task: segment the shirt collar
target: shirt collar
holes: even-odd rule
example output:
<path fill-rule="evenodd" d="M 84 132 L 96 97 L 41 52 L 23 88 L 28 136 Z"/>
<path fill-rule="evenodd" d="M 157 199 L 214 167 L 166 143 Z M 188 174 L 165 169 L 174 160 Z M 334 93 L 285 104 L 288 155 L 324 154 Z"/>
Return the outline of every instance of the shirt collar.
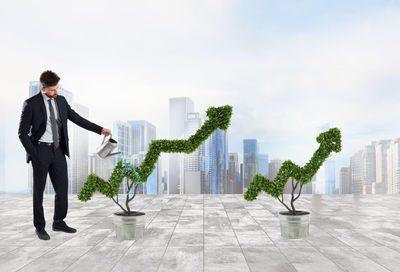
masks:
<path fill-rule="evenodd" d="M 47 102 L 50 98 L 51 100 L 51 98 L 47 96 L 47 95 L 42 92 L 41 92 L 43 99 Z"/>

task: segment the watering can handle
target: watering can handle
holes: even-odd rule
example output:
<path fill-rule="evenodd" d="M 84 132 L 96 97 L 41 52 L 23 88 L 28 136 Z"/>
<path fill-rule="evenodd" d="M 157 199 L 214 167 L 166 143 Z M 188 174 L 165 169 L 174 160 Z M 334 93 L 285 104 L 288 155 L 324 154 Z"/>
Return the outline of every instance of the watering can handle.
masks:
<path fill-rule="evenodd" d="M 103 144 L 106 138 L 107 137 L 109 137 L 104 135 L 102 143 Z M 108 135 L 111 137 L 112 134 Z"/>

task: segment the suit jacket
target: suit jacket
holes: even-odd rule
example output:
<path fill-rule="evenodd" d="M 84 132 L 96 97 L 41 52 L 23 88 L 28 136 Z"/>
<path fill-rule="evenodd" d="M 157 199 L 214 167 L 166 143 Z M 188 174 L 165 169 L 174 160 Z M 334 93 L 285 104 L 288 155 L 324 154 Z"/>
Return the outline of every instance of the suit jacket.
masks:
<path fill-rule="evenodd" d="M 27 153 L 26 158 L 28 164 L 31 159 L 32 161 L 32 156 L 37 158 L 37 148 L 38 142 L 46 130 L 47 116 L 44 101 L 40 91 L 38 94 L 24 101 L 19 125 L 18 134 L 19 138 Z M 81 127 L 101 135 L 102 127 L 89 121 L 82 117 L 73 110 L 63 96 L 59 95 L 55 99 L 57 104 L 62 126 L 62 132 L 60 136 L 60 146 L 63 150 L 64 154 L 69 157 L 68 131 L 67 122 L 68 119 Z"/>

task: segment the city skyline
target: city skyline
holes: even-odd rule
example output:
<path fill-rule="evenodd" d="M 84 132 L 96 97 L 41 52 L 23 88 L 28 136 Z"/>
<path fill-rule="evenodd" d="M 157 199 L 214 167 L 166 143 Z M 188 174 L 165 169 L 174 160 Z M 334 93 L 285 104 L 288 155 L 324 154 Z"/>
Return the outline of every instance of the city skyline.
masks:
<path fill-rule="evenodd" d="M 269 154 L 260 154 L 258 139 L 243 139 L 243 161 L 239 161 L 239 153 L 231 153 L 227 147 L 228 140 L 218 140 L 218 129 L 193 153 L 181 156 L 184 162 L 182 166 L 184 187 L 180 193 L 211 193 L 240 192 L 235 184 L 230 183 L 235 180 L 239 182 L 239 165 L 243 164 L 243 180 L 240 184 L 243 192 L 255 174 L 260 172 L 260 165 L 265 164 L 261 172 L 267 172 L 263 175 L 273 180 L 282 162 L 278 157 L 268 161 Z M 382 194 L 391 193 L 399 193 L 400 169 L 399 158 L 400 152 L 398 143 L 400 138 L 389 140 L 373 141 L 351 157 L 348 167 L 337 168 L 340 177 L 335 184 L 335 176 L 331 174 L 335 171 L 335 161 L 329 157 L 310 184 L 310 188 L 305 188 L 303 192 L 328 194 L 343 193 Z M 130 120 L 126 121 L 114 120 L 113 125 L 113 131 L 117 133 L 115 138 L 118 142 L 118 150 L 121 154 L 118 158 L 125 157 L 136 166 L 143 160 L 151 140 L 156 138 L 156 127 L 152 124 L 145 120 Z M 88 141 L 84 142 L 76 141 L 77 138 L 88 139 L 87 132 L 77 126 L 69 127 L 73 132 L 71 139 L 72 147 L 71 160 L 68 160 L 68 169 L 70 184 L 69 193 L 77 193 L 84 183 L 85 173 L 96 169 L 106 179 L 105 173 L 111 173 L 113 169 L 101 170 L 96 166 L 99 162 L 95 155 L 88 152 Z M 169 98 L 179 104 L 170 104 L 170 112 L 176 112 L 175 117 L 184 121 L 180 126 L 183 131 L 182 137 L 186 139 L 198 130 L 206 119 L 205 115 L 194 112 L 194 103 L 189 97 Z M 162 193 L 164 189 L 162 183 L 162 173 L 166 171 L 156 165 L 155 176 L 150 176 L 148 183 L 140 189 L 140 193 Z M 60 85 L 60 95 L 64 95 L 67 99 L 83 117 L 88 118 L 89 112 L 88 108 L 80 104 L 73 103 L 74 94 Z M 29 95 L 33 96 L 39 92 L 40 83 L 36 81 L 29 81 Z M 214 155 L 213 146 L 217 143 L 227 145 L 220 150 L 224 153 Z M 329 129 L 330 125 L 326 123 L 318 127 L 316 131 L 320 133 Z M 48 179 L 45 193 L 55 193 Z M 28 192 L 30 192 L 32 180 L 31 171 L 28 171 Z M 4 147 L 2 147 L 0 157 L 2 164 L 4 164 Z M 182 102 L 184 111 L 173 109 Z M 228 164 L 237 168 L 237 172 L 230 172 Z M 116 156 L 108 166 L 109 168 L 115 166 Z M 217 165 L 224 165 L 222 170 L 216 170 Z M 219 178 L 212 176 L 222 171 Z M 224 160 L 215 164 L 215 158 Z M 120 193 L 126 193 L 122 184 Z M 87 152 L 86 159 L 79 159 Z M 246 176 L 247 170 L 251 172 L 247 179 Z M 206 164 L 210 168 L 204 172 Z M 289 193 L 289 187 L 285 189 L 285 193 Z M 199 185 L 193 186 L 196 179 Z M 209 148 L 209 153 L 203 153 Z M 188 107 L 185 101 L 190 102 Z M 3 139 L 0 144 L 5 144 Z M 161 164 L 161 156 L 158 163 Z M 165 179 L 168 183 L 170 178 Z M 191 189 L 187 192 L 186 187 Z"/>

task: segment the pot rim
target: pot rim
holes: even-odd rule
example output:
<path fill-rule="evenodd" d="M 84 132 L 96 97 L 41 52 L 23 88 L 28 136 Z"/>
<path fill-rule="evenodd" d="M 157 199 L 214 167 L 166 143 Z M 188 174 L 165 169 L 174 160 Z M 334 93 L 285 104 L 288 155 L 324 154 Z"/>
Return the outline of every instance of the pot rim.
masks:
<path fill-rule="evenodd" d="M 123 217 L 132 217 L 143 216 L 146 214 L 143 212 L 135 211 L 131 211 L 131 214 L 126 214 L 123 212 L 114 212 L 113 214 L 114 216 Z"/>
<path fill-rule="evenodd" d="M 306 216 L 312 214 L 310 213 L 312 212 L 303 210 L 299 210 L 295 212 L 301 212 L 301 214 L 294 214 L 294 215 L 289 213 L 289 211 L 280 211 L 278 214 L 282 216 L 287 216 L 291 217 L 296 216 Z"/>

